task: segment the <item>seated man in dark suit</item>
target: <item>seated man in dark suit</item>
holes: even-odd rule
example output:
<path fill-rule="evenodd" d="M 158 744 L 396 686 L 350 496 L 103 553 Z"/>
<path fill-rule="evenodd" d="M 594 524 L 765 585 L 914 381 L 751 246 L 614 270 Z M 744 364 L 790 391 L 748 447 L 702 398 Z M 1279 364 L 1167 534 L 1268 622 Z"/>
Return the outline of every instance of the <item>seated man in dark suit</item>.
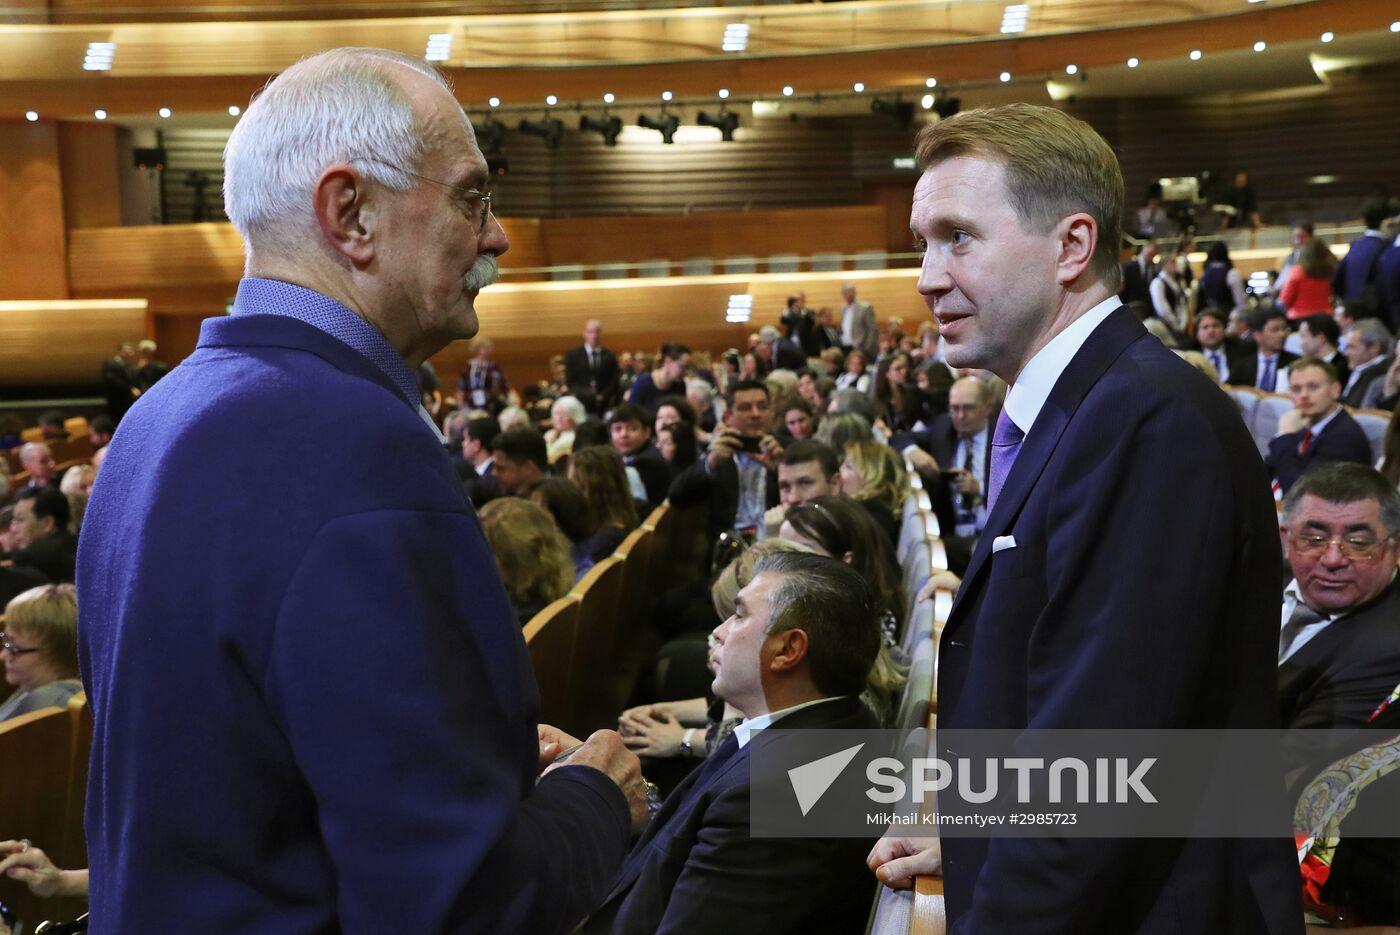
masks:
<path fill-rule="evenodd" d="M 461 446 L 462 461 L 454 464 L 474 507 L 479 508 L 492 499 L 501 496 L 501 487 L 494 474 L 495 459 L 491 448 L 500 431 L 499 423 L 495 418 L 483 417 L 464 422 Z"/>
<path fill-rule="evenodd" d="M 1386 326 L 1378 319 L 1362 318 L 1355 321 L 1346 331 L 1346 356 L 1350 366 L 1350 378 L 1343 384 L 1342 399 L 1345 404 L 1354 408 L 1366 408 L 1368 397 L 1373 383 L 1384 378 L 1393 359 L 1390 355 L 1394 345 L 1393 338 Z"/>
<path fill-rule="evenodd" d="M 77 540 L 69 531 L 70 510 L 66 496 L 54 488 L 31 488 L 19 493 L 14 504 L 11 526 L 13 550 L 7 557 L 13 561 L 15 567 L 32 569 L 44 575 L 53 583 L 74 582 Z"/>
<path fill-rule="evenodd" d="M 1256 347 L 1254 354 L 1240 358 L 1231 366 L 1229 384 L 1239 386 L 1251 386 L 1269 393 L 1277 392 L 1287 384 L 1284 375 L 1287 367 L 1299 356 L 1282 348 L 1290 331 L 1285 314 L 1276 309 L 1256 309 L 1247 314 L 1251 337 Z"/>
<path fill-rule="evenodd" d="M 1151 309 L 1152 302 L 1148 284 L 1158 275 L 1157 258 L 1158 252 L 1156 242 L 1149 239 L 1142 246 L 1135 257 L 1121 263 L 1122 275 L 1122 283 L 1118 295 L 1125 304 L 1139 302 Z"/>
<path fill-rule="evenodd" d="M 672 504 L 681 508 L 704 502 L 709 504 L 708 534 L 712 544 L 726 531 L 751 540 L 763 524 L 765 512 L 778 503 L 777 467 L 784 450 L 769 433 L 770 401 L 767 386 L 762 380 L 739 380 L 732 384 L 726 396 L 728 405 L 724 423 L 713 436 L 707 456 L 679 475 L 672 484 L 669 495 Z"/>
<path fill-rule="evenodd" d="M 492 443 L 492 475 L 499 486 L 500 493 L 507 496 L 524 496 L 532 485 L 546 476 L 548 472 L 547 451 L 543 436 L 533 428 L 519 427 L 498 433 Z"/>
<path fill-rule="evenodd" d="M 890 443 L 909 460 L 924 479 L 934 511 L 946 533 L 973 540 L 987 521 L 985 493 L 992 449 L 990 427 L 996 411 L 995 397 L 989 383 L 979 377 L 963 377 L 955 381 L 949 392 L 949 412 L 935 420 L 927 431 L 896 435 Z"/>
<path fill-rule="evenodd" d="M 1251 352 L 1243 346 L 1241 339 L 1228 334 L 1226 316 L 1214 309 L 1205 309 L 1198 313 L 1195 322 L 1195 346 L 1216 369 L 1220 384 L 1232 383 L 1232 368 L 1235 361 Z"/>
<path fill-rule="evenodd" d="M 1299 337 L 1304 356 L 1320 359 L 1333 367 L 1340 385 L 1344 387 L 1349 383 L 1350 367 L 1346 357 L 1339 349 L 1341 330 L 1333 316 L 1325 313 L 1318 313 L 1304 317 L 1299 326 Z"/>
<path fill-rule="evenodd" d="M 1286 552 L 1295 579 L 1285 589 L 1279 655 L 1279 707 L 1281 727 L 1320 730 L 1315 741 L 1294 733 L 1285 752 L 1285 768 L 1293 771 L 1330 762 L 1324 729 L 1360 728 L 1400 681 L 1400 586 L 1396 582 L 1397 538 L 1400 534 L 1400 493 L 1373 468 L 1337 462 L 1314 469 L 1297 481 L 1286 497 L 1282 519 Z"/>
<path fill-rule="evenodd" d="M 672 468 L 653 442 L 653 413 L 636 405 L 625 403 L 614 408 L 608 423 L 612 445 L 623 458 L 625 465 L 636 468 L 645 489 L 647 503 L 652 509 L 664 501 L 672 481 Z"/>
<path fill-rule="evenodd" d="M 807 358 L 799 345 L 793 340 L 782 337 L 777 328 L 767 325 L 760 329 L 760 341 L 771 348 L 770 361 L 771 367 L 775 369 L 787 369 L 795 372 L 804 369 L 807 364 Z"/>
<path fill-rule="evenodd" d="M 863 863 L 869 841 L 804 838 L 757 839 L 750 836 L 750 739 L 761 729 L 860 729 L 876 727 L 876 720 L 859 698 L 880 642 L 876 602 L 864 578 L 840 561 L 812 554 L 775 553 L 759 560 L 750 584 L 739 593 L 734 615 L 715 629 L 714 693 L 744 714 L 745 720 L 668 798 L 627 859 L 606 900 L 583 927 L 585 933 L 723 933 L 731 935 L 862 931 L 872 890 Z"/>
<path fill-rule="evenodd" d="M 1302 474 L 1315 464 L 1334 461 L 1345 461 L 1368 465 L 1372 462 L 1372 448 L 1363 430 L 1338 402 L 1341 389 L 1332 366 L 1315 358 L 1303 358 L 1290 365 L 1288 372 L 1289 389 L 1295 407 L 1306 423 L 1302 430 L 1278 436 L 1270 442 L 1266 463 L 1275 482 L 1285 495 Z"/>

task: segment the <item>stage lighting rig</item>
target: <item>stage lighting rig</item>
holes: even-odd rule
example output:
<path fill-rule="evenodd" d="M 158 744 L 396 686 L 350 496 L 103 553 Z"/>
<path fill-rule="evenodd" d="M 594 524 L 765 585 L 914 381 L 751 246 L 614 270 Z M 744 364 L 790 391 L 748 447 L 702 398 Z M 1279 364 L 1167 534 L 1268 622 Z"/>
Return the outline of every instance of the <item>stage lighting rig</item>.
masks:
<path fill-rule="evenodd" d="M 732 142 L 734 138 L 734 133 L 739 124 L 739 115 L 722 108 L 719 114 L 713 117 L 702 111 L 697 114 L 697 123 L 703 126 L 715 128 L 721 130 L 723 142 Z"/>
<path fill-rule="evenodd" d="M 876 97 L 871 104 L 872 112 L 883 114 L 894 120 L 900 129 L 908 129 L 912 124 L 914 113 L 914 103 L 905 101 L 897 97 L 892 101 Z"/>
<path fill-rule="evenodd" d="M 601 135 L 606 146 L 613 147 L 617 145 L 617 140 L 622 128 L 622 121 L 618 116 L 606 115 L 600 119 L 595 119 L 583 114 L 580 120 L 579 127 L 581 131 L 595 132 Z"/>
<path fill-rule="evenodd" d="M 562 139 L 563 131 L 563 122 L 556 118 L 546 118 L 541 120 L 521 120 L 519 126 L 521 132 L 541 138 L 549 151 L 557 150 Z"/>
<path fill-rule="evenodd" d="M 663 144 L 673 144 L 675 134 L 679 126 L 680 121 L 678 116 L 664 111 L 659 117 L 653 118 L 643 114 L 638 117 L 637 126 L 661 132 Z"/>

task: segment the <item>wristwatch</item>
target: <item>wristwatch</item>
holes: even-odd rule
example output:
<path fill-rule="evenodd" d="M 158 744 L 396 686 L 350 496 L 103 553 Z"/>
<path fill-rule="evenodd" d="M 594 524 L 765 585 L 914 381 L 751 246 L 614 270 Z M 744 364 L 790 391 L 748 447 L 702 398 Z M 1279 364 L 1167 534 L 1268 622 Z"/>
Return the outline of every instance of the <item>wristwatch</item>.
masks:
<path fill-rule="evenodd" d="M 696 728 L 689 728 L 684 733 L 679 745 L 680 752 L 681 756 L 688 758 L 694 758 L 696 754 L 693 743 L 693 739 L 696 732 Z"/>

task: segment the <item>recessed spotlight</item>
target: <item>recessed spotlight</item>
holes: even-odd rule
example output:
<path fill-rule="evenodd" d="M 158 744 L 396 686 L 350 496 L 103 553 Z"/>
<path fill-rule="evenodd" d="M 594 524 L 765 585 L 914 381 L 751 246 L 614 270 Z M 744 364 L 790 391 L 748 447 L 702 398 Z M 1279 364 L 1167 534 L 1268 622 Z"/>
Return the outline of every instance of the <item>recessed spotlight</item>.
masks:
<path fill-rule="evenodd" d="M 27 121 L 32 122 L 36 122 L 39 120 L 39 116 L 38 112 L 30 110 L 26 112 L 25 116 Z"/>
<path fill-rule="evenodd" d="M 1070 64 L 1065 67 L 1066 74 L 1071 75 L 1071 76 L 1077 74 L 1079 70 L 1077 65 L 1073 64 Z"/>
<path fill-rule="evenodd" d="M 1202 54 L 1201 50 L 1192 50 L 1189 55 L 1189 58 L 1193 61 L 1197 61 L 1202 58 Z"/>
<path fill-rule="evenodd" d="M 108 113 L 103 109 L 98 109 L 94 111 L 94 115 L 95 119 L 99 120 L 103 120 L 107 119 Z"/>
<path fill-rule="evenodd" d="M 921 107 L 926 110 L 932 109 L 935 102 L 934 96 L 931 94 L 926 94 L 921 99 Z"/>
<path fill-rule="evenodd" d="M 1002 71 L 999 77 L 1001 82 L 1006 83 L 1010 82 L 1012 80 L 1012 76 L 1010 72 Z"/>
<path fill-rule="evenodd" d="M 865 89 L 865 85 L 861 82 L 855 82 L 853 85 L 853 91 L 856 93 L 862 93 Z"/>
<path fill-rule="evenodd" d="M 554 106 L 558 103 L 558 99 L 556 95 L 551 94 L 546 97 L 546 104 L 549 106 Z"/>
<path fill-rule="evenodd" d="M 794 93 L 794 88 L 789 85 L 783 87 L 782 92 L 784 96 L 792 96 Z"/>
<path fill-rule="evenodd" d="M 238 117 L 241 113 L 241 108 L 237 105 L 230 105 L 227 110 L 228 114 L 231 116 Z"/>
<path fill-rule="evenodd" d="M 728 99 L 730 95 L 730 90 L 726 88 L 722 88 L 718 90 L 717 95 L 720 99 Z"/>
<path fill-rule="evenodd" d="M 668 90 L 664 90 L 661 94 L 661 100 L 668 102 L 673 99 L 673 95 L 672 91 Z"/>
<path fill-rule="evenodd" d="M 925 84 L 926 88 L 935 88 L 937 85 L 937 79 L 933 77 L 926 78 Z"/>
<path fill-rule="evenodd" d="M 159 116 L 164 119 L 170 118 L 172 114 L 171 108 L 165 107 L 161 107 L 158 111 Z"/>
<path fill-rule="evenodd" d="M 1389 30 L 1393 33 L 1400 33 L 1400 21 L 1395 21 L 1390 24 Z"/>
<path fill-rule="evenodd" d="M 1324 43 L 1331 43 L 1335 37 L 1333 31 L 1326 31 L 1320 36 L 1320 41 Z"/>
<path fill-rule="evenodd" d="M 615 96 L 612 92 L 608 92 L 603 95 L 603 101 L 608 104 L 611 104 L 615 102 Z"/>
<path fill-rule="evenodd" d="M 1256 52 L 1261 52 L 1265 51 L 1266 47 L 1266 42 L 1262 40 L 1258 40 L 1253 45 L 1253 50 Z"/>
<path fill-rule="evenodd" d="M 1127 67 L 1131 68 L 1135 68 L 1139 66 L 1140 62 L 1139 57 L 1134 56 L 1127 59 Z"/>
<path fill-rule="evenodd" d="M 501 99 L 497 96 L 493 96 L 488 99 L 488 103 L 490 107 L 494 108 L 499 107 L 501 103 Z"/>

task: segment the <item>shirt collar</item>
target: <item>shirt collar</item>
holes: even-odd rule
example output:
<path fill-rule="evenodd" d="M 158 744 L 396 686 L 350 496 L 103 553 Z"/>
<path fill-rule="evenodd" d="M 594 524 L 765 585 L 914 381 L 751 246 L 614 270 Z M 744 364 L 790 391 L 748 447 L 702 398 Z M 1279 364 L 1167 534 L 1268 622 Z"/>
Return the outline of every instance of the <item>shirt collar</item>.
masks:
<path fill-rule="evenodd" d="M 416 408 L 425 422 L 441 440 L 446 440 L 421 403 L 421 389 L 418 377 L 378 329 L 344 305 L 318 292 L 288 282 L 252 277 L 240 281 L 232 309 L 232 315 L 270 314 L 294 318 L 312 326 L 347 345 L 367 359 L 386 375 L 409 404 Z"/>
<path fill-rule="evenodd" d="M 833 696 L 817 699 L 768 713 L 745 719 L 735 726 L 734 734 L 741 749 L 747 746 L 754 735 L 771 725 L 778 720 L 794 712 L 822 703 L 837 700 L 842 696 Z"/>
<path fill-rule="evenodd" d="M 1121 303 L 1117 296 L 1112 296 L 1082 314 L 1057 335 L 1028 362 L 1008 392 L 1004 406 L 1008 416 L 1024 434 L 1028 433 L 1062 373 L 1091 334 Z"/>
<path fill-rule="evenodd" d="M 1342 405 L 1336 404 L 1330 413 L 1317 423 L 1310 426 L 1314 439 L 1321 434 L 1330 422 L 1333 421 L 1342 410 Z"/>

